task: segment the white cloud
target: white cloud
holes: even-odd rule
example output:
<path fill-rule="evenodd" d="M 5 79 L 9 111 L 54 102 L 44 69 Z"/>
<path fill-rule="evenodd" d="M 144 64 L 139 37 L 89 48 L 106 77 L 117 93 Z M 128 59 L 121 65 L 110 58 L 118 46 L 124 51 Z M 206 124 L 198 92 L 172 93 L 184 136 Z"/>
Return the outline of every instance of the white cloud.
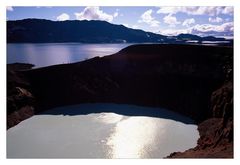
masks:
<path fill-rule="evenodd" d="M 36 8 L 52 8 L 52 6 L 36 6 Z"/>
<path fill-rule="evenodd" d="M 175 14 L 179 12 L 185 13 L 189 15 L 204 15 L 204 14 L 208 15 L 213 16 L 221 14 L 232 14 L 233 12 L 233 8 L 231 7 L 213 6 L 189 6 L 185 7 L 160 7 L 160 8 L 157 12 L 157 13 L 162 14 Z"/>
<path fill-rule="evenodd" d="M 14 10 L 12 6 L 7 6 L 6 9 L 8 11 L 13 11 Z"/>
<path fill-rule="evenodd" d="M 153 11 L 154 10 L 150 9 L 148 10 L 141 15 L 141 19 L 137 21 L 140 23 L 143 22 L 148 24 L 152 27 L 158 27 L 160 22 L 158 21 L 153 17 L 152 17 L 151 13 L 152 14 Z"/>
<path fill-rule="evenodd" d="M 183 23 L 182 22 L 182 26 L 190 27 L 188 26 L 195 23 L 195 19 L 193 18 L 189 18 L 191 19 L 185 19 Z"/>
<path fill-rule="evenodd" d="M 192 11 L 188 14 L 199 15 L 204 15 L 204 14 L 212 16 L 217 15 L 221 13 L 222 13 L 223 9 L 222 7 L 218 7 L 214 6 L 208 7 L 204 6 L 206 7 L 198 7 L 196 12 Z"/>
<path fill-rule="evenodd" d="M 115 12 L 113 15 L 113 17 L 117 17 L 118 16 L 118 12 Z"/>
<path fill-rule="evenodd" d="M 64 13 L 60 14 L 62 15 L 57 16 L 56 20 L 57 18 L 57 21 L 63 21 L 71 19 L 70 18 L 70 16 L 68 14 Z"/>
<path fill-rule="evenodd" d="M 172 27 L 173 27 L 177 24 L 178 24 L 182 23 L 176 20 L 178 19 L 176 17 L 171 15 L 170 13 L 169 15 L 168 15 L 163 18 L 164 22 L 164 23 L 168 24 Z"/>
<path fill-rule="evenodd" d="M 225 33 L 233 32 L 234 27 L 233 26 L 233 22 L 226 22 L 228 23 L 224 23 L 220 25 L 204 24 L 200 25 L 198 24 L 193 27 L 192 27 L 191 31 L 194 32 L 206 33 L 209 32 L 227 32 Z"/>
<path fill-rule="evenodd" d="M 227 8 L 226 6 L 222 12 L 224 14 L 234 15 L 233 14 L 233 10 L 234 10 L 232 6 L 227 6 Z"/>
<path fill-rule="evenodd" d="M 134 29 L 138 29 L 139 28 L 138 25 L 133 25 L 132 28 Z"/>
<path fill-rule="evenodd" d="M 82 12 L 78 13 L 74 13 L 76 17 L 77 20 L 102 20 L 110 22 L 112 22 L 112 21 L 114 17 L 115 14 L 115 18 L 117 16 L 116 12 L 112 15 L 106 13 L 98 7 L 86 7 Z"/>
<path fill-rule="evenodd" d="M 159 14 L 175 14 L 180 11 L 182 7 L 160 7 L 160 9 L 156 12 Z"/>
<path fill-rule="evenodd" d="M 204 24 L 198 24 L 194 26 L 186 28 L 187 29 L 168 29 L 159 31 L 158 33 L 165 35 L 175 36 L 182 33 L 186 33 L 198 35 L 203 36 L 207 36 L 211 35 L 216 36 L 232 36 L 234 31 L 233 22 L 228 22 L 220 25 Z"/>
<path fill-rule="evenodd" d="M 128 28 L 137 29 L 140 27 L 137 25 L 132 25 L 132 26 L 128 24 L 125 23 L 121 24 Z"/>
<path fill-rule="evenodd" d="M 214 18 L 210 17 L 209 18 L 209 22 L 214 23 L 219 23 L 223 21 L 223 19 L 219 17 Z"/>
<path fill-rule="evenodd" d="M 187 29 L 167 29 L 165 30 L 161 30 L 159 33 L 163 35 L 172 36 L 176 36 L 182 33 L 189 33 L 189 30 Z"/>

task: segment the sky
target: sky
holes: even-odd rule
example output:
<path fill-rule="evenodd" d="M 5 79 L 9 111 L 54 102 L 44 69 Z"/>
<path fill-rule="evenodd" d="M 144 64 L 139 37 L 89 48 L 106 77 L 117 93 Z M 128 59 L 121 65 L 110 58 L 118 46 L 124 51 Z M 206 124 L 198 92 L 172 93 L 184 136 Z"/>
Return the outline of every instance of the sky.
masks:
<path fill-rule="evenodd" d="M 233 7 L 227 6 L 208 6 L 210 7 L 203 6 L 159 7 L 144 6 L 138 7 L 119 7 L 115 6 L 111 7 L 98 6 L 62 7 L 38 6 L 34 7 L 19 7 L 9 6 L 6 8 L 7 14 L 7 20 L 17 20 L 29 18 L 35 18 L 46 19 L 55 21 L 76 20 L 101 20 L 116 24 L 121 24 L 127 27 L 135 29 L 141 29 L 147 31 L 165 35 L 177 35 L 181 33 L 186 33 L 204 36 L 229 37 L 229 38 L 233 37 L 233 31 L 234 27 L 233 18 Z"/>

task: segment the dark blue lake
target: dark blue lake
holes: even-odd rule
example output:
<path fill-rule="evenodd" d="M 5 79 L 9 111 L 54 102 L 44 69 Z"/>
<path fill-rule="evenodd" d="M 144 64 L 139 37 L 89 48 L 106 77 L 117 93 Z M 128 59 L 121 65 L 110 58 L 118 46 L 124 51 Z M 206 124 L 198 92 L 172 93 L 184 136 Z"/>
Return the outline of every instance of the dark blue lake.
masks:
<path fill-rule="evenodd" d="M 100 55 L 100 57 L 113 54 L 130 45 L 131 44 L 93 44 L 71 43 L 45 43 L 37 44 L 28 43 L 24 44 L 7 44 L 7 63 L 13 63 L 17 62 L 24 63 L 30 63 L 35 65 L 35 68 L 58 64 L 71 63 L 81 61 L 95 57 Z"/>

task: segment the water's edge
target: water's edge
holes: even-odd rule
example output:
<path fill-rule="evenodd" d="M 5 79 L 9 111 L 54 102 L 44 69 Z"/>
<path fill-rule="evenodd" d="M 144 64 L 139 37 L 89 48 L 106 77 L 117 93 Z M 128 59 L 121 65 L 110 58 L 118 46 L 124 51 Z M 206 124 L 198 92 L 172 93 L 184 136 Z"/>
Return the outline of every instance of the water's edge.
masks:
<path fill-rule="evenodd" d="M 174 151 L 183 151 L 196 146 L 199 135 L 197 127 L 191 119 L 164 109 L 158 108 L 143 107 L 131 105 L 94 103 L 95 104 L 84 104 L 55 108 L 34 116 L 24 121 L 16 126 L 9 129 L 7 133 L 7 157 L 10 158 L 162 158 L 167 156 Z"/>

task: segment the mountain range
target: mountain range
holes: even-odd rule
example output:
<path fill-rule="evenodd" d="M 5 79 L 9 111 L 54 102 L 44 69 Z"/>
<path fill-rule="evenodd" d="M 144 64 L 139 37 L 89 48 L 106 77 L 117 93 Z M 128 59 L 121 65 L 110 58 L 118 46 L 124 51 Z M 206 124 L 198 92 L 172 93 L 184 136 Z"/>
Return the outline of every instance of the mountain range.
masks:
<path fill-rule="evenodd" d="M 221 41 L 228 42 L 232 44 L 234 40 L 228 40 L 224 38 L 218 38 L 211 36 L 205 37 L 201 37 L 196 35 L 188 34 L 180 34 L 176 36 L 167 36 L 150 32 L 148 32 L 138 29 L 133 29 L 120 25 L 112 24 L 106 21 L 92 20 L 90 21 L 86 20 L 78 21 L 80 20 L 55 21 L 40 19 L 25 19 L 21 20 L 7 21 L 7 43 L 55 43 L 70 42 L 93 43 L 167 43 L 165 44 L 172 43 L 181 44 L 194 42 L 195 43 L 201 43 L 204 41 Z"/>

